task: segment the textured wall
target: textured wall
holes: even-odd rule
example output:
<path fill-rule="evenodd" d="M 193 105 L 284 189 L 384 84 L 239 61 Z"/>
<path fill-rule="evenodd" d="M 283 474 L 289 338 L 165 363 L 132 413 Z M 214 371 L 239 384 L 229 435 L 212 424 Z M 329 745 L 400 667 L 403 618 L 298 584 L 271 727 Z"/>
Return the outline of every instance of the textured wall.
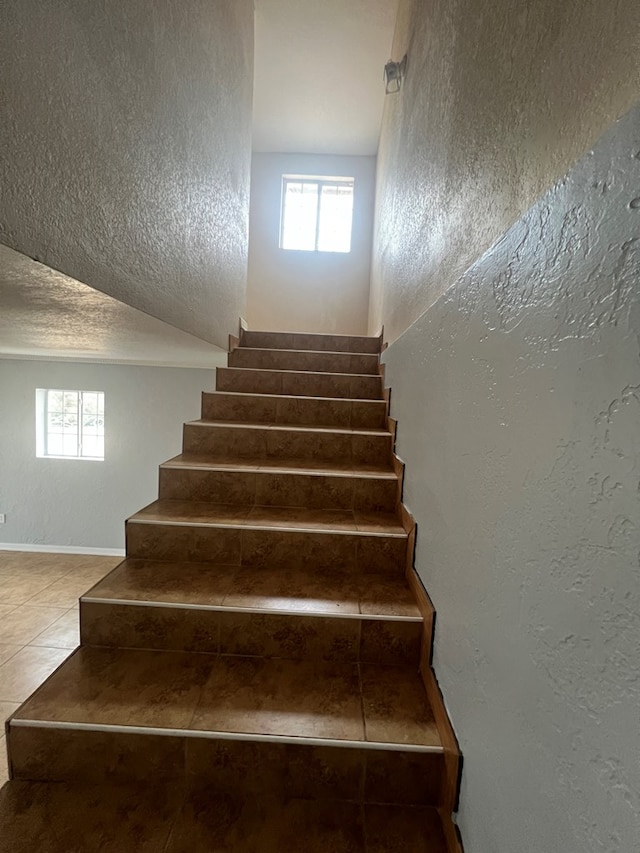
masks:
<path fill-rule="evenodd" d="M 408 71 L 402 93 L 386 98 L 379 158 L 379 214 L 372 291 L 370 330 L 375 333 L 383 322 L 390 342 L 409 326 L 587 150 L 612 121 L 629 109 L 640 93 L 640 4 L 635 0 L 540 0 L 534 3 L 518 3 L 511 0 L 401 0 L 393 53 L 397 60 L 408 50 Z"/>
<path fill-rule="evenodd" d="M 247 320 L 251 328 L 260 329 L 345 334 L 366 334 L 368 313 L 375 184 L 375 157 L 254 153 L 252 167 L 249 257 L 247 300 Z M 302 174 L 355 178 L 352 250 L 347 254 L 286 251 L 279 248 L 282 174 Z"/>
<path fill-rule="evenodd" d="M 182 423 L 200 416 L 200 391 L 214 388 L 214 371 L 201 370 L 0 359 L 0 387 L 2 391 L 2 405 L 0 413 L 0 512 L 7 513 L 7 522 L 0 527 L 0 542 L 83 546 L 99 548 L 124 548 L 124 519 L 157 497 L 158 464 L 181 452 Z M 101 390 L 105 392 L 105 462 L 36 458 L 35 388 L 53 388 L 73 390 Z"/>
<path fill-rule="evenodd" d="M 245 301 L 250 167 L 253 36 L 253 2 L 247 0 L 113 0 L 4 0 L 0 5 L 0 241 L 152 315 L 226 348 L 228 332 L 235 331 Z"/>
<path fill-rule="evenodd" d="M 438 612 L 434 664 L 465 756 L 460 821 L 467 853 L 636 853 L 640 837 L 640 296 L 640 106 L 609 130 L 596 146 L 385 353 L 393 415 L 399 419 L 398 452 L 407 463 L 404 499 L 418 521 L 417 566 Z"/>

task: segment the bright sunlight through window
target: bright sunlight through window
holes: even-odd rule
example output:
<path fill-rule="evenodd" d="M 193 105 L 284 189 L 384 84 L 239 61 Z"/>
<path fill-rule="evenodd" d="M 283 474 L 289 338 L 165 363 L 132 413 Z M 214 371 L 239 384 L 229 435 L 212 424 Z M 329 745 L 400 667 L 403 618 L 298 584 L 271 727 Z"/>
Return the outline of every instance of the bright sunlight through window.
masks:
<path fill-rule="evenodd" d="M 354 178 L 339 178 L 283 175 L 280 248 L 290 250 L 349 253 L 351 249 L 354 185 Z"/>
<path fill-rule="evenodd" d="M 96 391 L 75 391 L 44 389 L 36 389 L 36 455 L 40 457 L 73 458 L 79 459 L 104 460 L 104 392 Z"/>

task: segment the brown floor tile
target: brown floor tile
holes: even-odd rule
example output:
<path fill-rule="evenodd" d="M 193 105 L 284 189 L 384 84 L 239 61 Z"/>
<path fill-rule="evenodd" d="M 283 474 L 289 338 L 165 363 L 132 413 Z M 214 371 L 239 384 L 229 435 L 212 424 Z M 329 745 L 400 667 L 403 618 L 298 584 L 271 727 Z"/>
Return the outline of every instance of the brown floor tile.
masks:
<path fill-rule="evenodd" d="M 12 725 L 9 730 L 9 749 L 15 779 L 61 782 L 83 782 L 91 784 L 126 784 L 139 783 L 145 790 L 154 782 L 168 782 L 176 788 L 182 787 L 184 764 L 185 738 L 134 732 L 98 731 L 86 728 L 80 729 Z"/>
<path fill-rule="evenodd" d="M 221 420 L 233 422 L 266 423 L 276 423 L 277 399 L 272 395 L 243 395 L 218 391 L 203 394 L 202 407 L 202 420 Z"/>
<path fill-rule="evenodd" d="M 355 665 L 324 664 L 313 662 L 220 657 L 216 661 L 193 718 L 190 728 L 217 731 L 244 731 L 258 734 L 363 740 L 363 731 L 357 672 Z"/>
<path fill-rule="evenodd" d="M 12 853 L 90 853 L 101 851 L 116 853 L 159 853 L 163 850 L 179 805 L 179 799 L 173 794 L 162 791 L 127 787 L 98 787 L 14 781 L 0 790 L 0 836 L 3 840 L 3 849 Z"/>
<path fill-rule="evenodd" d="M 186 500 L 158 500 L 136 513 L 130 520 L 150 522 L 181 522 L 203 524 L 214 524 L 241 523 L 249 513 L 249 507 L 244 506 L 240 507 L 224 504 Z"/>
<path fill-rule="evenodd" d="M 360 668 L 366 739 L 373 742 L 410 744 L 436 746 L 442 745 L 424 687 L 416 668 L 362 664 Z"/>
<path fill-rule="evenodd" d="M 59 666 L 69 654 L 69 649 L 42 648 L 31 646 L 25 646 L 0 667 L 0 700 L 12 702 L 22 702 Z"/>
<path fill-rule="evenodd" d="M 415 601 L 413 594 L 406 583 L 403 577 L 389 578 L 371 575 L 359 579 L 360 588 L 360 613 L 372 615 L 409 616 L 420 616 L 420 612 Z"/>
<path fill-rule="evenodd" d="M 0 736 L 0 789 L 9 778 L 7 754 L 6 753 L 6 747 L 5 736 L 4 733 Z"/>
<path fill-rule="evenodd" d="M 54 581 L 59 579 L 62 575 L 51 576 L 44 574 L 36 574 L 26 571 L 7 576 L 0 577 L 0 597 L 5 607 L 13 609 L 17 606 L 24 604 L 51 585 Z"/>
<path fill-rule="evenodd" d="M 351 510 L 353 506 L 354 483 L 351 476 L 337 476 L 333 475 L 289 473 L 285 472 L 271 473 L 261 470 L 256 478 L 255 504 L 259 506 L 271 506 Z"/>
<path fill-rule="evenodd" d="M 355 523 L 359 531 L 368 532 L 393 533 L 401 534 L 405 533 L 404 529 L 400 520 L 395 513 L 377 512 L 364 512 L 360 510 L 355 510 L 354 515 Z"/>
<path fill-rule="evenodd" d="M 252 613 L 222 610 L 219 614 L 220 636 L 220 654 L 241 655 L 292 659 L 317 660 L 355 663 L 359 660 L 360 636 L 360 620 L 335 617 L 304 615 L 285 615 L 277 613 Z"/>
<path fill-rule="evenodd" d="M 31 641 L 31 645 L 54 648 L 69 649 L 73 649 L 77 647 L 80 641 L 79 630 L 79 613 L 77 607 L 62 616 L 39 635 Z"/>
<path fill-rule="evenodd" d="M 225 606 L 263 608 L 278 608 L 296 611 L 308 611 L 355 614 L 359 612 L 357 586 L 353 576 L 336 570 L 329 570 L 319 573 L 315 570 L 307 570 L 303 567 L 287 568 L 277 564 L 258 569 L 242 568 L 238 571 L 233 584 L 224 600 Z"/>
<path fill-rule="evenodd" d="M 357 748 L 336 749 L 330 746 L 314 746 L 302 744 L 196 738 L 188 738 L 186 742 L 186 765 L 188 790 L 203 791 L 213 797 L 223 794 L 264 797 L 266 792 L 279 796 L 358 801 L 361 797 L 365 764 L 365 750 Z"/>
<path fill-rule="evenodd" d="M 312 509 L 292 507 L 270 507 L 256 506 L 250 510 L 245 523 L 250 527 L 258 526 L 282 528 L 295 528 L 307 530 L 333 530 L 356 531 L 353 513 L 349 510 L 338 510 Z"/>
<path fill-rule="evenodd" d="M 363 662 L 396 665 L 413 665 L 417 668 L 419 664 L 423 626 L 421 622 L 363 619 L 361 627 L 360 650 L 360 660 Z"/>
<path fill-rule="evenodd" d="M 448 853 L 439 815 L 436 809 L 394 805 L 366 805 L 365 810 L 365 833 L 367 853 L 442 853 Z"/>
<path fill-rule="evenodd" d="M 2 643 L 4 644 L 0 644 L 0 665 L 1 665 L 8 660 L 19 651 L 23 648 L 23 644 L 6 644 Z"/>
<path fill-rule="evenodd" d="M 188 470 L 184 468 L 161 467 L 159 473 L 159 495 L 161 500 L 208 502 L 246 506 L 255 503 L 256 479 L 255 471 L 244 471 Z"/>
<path fill-rule="evenodd" d="M 0 644 L 27 644 L 41 633 L 45 629 L 66 613 L 69 607 L 53 607 L 21 605 L 4 617 L 0 622 Z"/>
<path fill-rule="evenodd" d="M 435 805 L 439 802 L 444 766 L 443 753 L 428 753 L 411 751 L 383 750 L 367 750 L 365 760 L 366 764 L 364 794 L 364 801 L 371 803 L 401 803 L 407 805 Z"/>
<path fill-rule="evenodd" d="M 79 597 L 91 586 L 91 581 L 86 578 L 77 578 L 71 575 L 67 575 L 59 580 L 55 581 L 28 601 L 28 605 L 42 605 L 52 607 L 59 607 L 68 609 L 77 604 Z"/>
<path fill-rule="evenodd" d="M 187 728 L 199 697 L 201 687 L 210 673 L 213 658 L 207 655 L 195 655 L 187 653 L 105 649 L 81 647 L 56 674 L 54 678 L 24 705 L 19 716 L 25 719 L 180 728 Z"/>
<path fill-rule="evenodd" d="M 99 598 L 121 600 L 156 601 L 171 603 L 183 603 L 213 605 L 221 604 L 227 594 L 233 587 L 235 574 L 238 570 L 238 566 L 220 565 L 211 563 L 167 562 L 129 558 L 119 566 L 86 594 L 85 599 Z"/>
<path fill-rule="evenodd" d="M 241 527 L 192 526 L 151 523 L 127 522 L 126 529 L 127 552 L 130 557 L 163 561 L 219 562 L 225 564 L 239 564 L 241 555 Z"/>
<path fill-rule="evenodd" d="M 271 801 L 264 797 L 239 801 L 228 798 L 217 798 L 214 808 L 209 796 L 193 797 L 186 803 L 172 831 L 165 853 L 183 853 L 187 851 L 215 851 L 219 853 L 280 853 L 300 850 L 309 853 L 364 853 L 360 808 L 357 804 L 303 800 Z"/>
<path fill-rule="evenodd" d="M 407 541 L 406 535 L 390 537 L 361 533 L 357 541 L 357 558 L 358 572 L 365 574 L 371 573 L 398 577 L 404 575 L 406 561 Z"/>
<path fill-rule="evenodd" d="M 357 534 L 295 531 L 296 532 L 272 531 L 267 528 L 261 529 L 245 528 L 242 535 L 242 565 L 259 569 L 277 565 L 289 569 L 296 569 L 301 567 L 318 571 L 331 570 L 356 571 L 357 562 L 356 557 Z"/>
<path fill-rule="evenodd" d="M 4 701 L 0 701 L 0 724 L 2 723 L 12 715 L 19 706 L 20 703 L 16 702 Z M 4 726 L 0 725 L 3 735 L 4 733 Z"/>
<path fill-rule="evenodd" d="M 283 374 L 279 372 L 263 371 L 238 368 L 218 367 L 216 371 L 216 390 L 223 391 L 247 393 L 276 394 L 285 393 L 282 389 L 282 378 Z"/>
<path fill-rule="evenodd" d="M 220 616 L 219 611 L 174 607 L 109 604 L 84 601 L 81 606 L 82 618 L 82 643 L 88 645 L 135 649 L 150 649 L 176 651 L 187 651 L 216 654 L 219 650 Z"/>

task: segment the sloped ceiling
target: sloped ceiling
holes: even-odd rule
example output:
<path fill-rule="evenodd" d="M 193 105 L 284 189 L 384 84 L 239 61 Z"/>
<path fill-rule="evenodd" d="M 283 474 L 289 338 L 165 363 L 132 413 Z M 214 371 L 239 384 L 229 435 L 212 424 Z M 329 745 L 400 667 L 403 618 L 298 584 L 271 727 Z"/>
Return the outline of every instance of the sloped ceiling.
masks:
<path fill-rule="evenodd" d="M 255 0 L 255 74 L 253 132 L 253 149 L 260 152 L 325 153 L 355 155 L 376 155 L 384 99 L 383 68 L 390 56 L 398 0 Z"/>

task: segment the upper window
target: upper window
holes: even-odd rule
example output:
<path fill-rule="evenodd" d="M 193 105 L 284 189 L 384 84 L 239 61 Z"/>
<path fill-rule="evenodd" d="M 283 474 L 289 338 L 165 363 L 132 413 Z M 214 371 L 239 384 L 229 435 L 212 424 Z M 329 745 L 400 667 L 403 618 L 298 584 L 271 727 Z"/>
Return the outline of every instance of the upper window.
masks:
<path fill-rule="evenodd" d="M 36 389 L 36 418 L 37 456 L 42 457 L 72 458 L 96 460 L 104 460 L 104 392 L 96 391 L 76 391 L 45 389 Z"/>
<path fill-rule="evenodd" d="M 354 182 L 353 178 L 339 178 L 283 175 L 280 249 L 348 253 L 351 249 Z"/>

